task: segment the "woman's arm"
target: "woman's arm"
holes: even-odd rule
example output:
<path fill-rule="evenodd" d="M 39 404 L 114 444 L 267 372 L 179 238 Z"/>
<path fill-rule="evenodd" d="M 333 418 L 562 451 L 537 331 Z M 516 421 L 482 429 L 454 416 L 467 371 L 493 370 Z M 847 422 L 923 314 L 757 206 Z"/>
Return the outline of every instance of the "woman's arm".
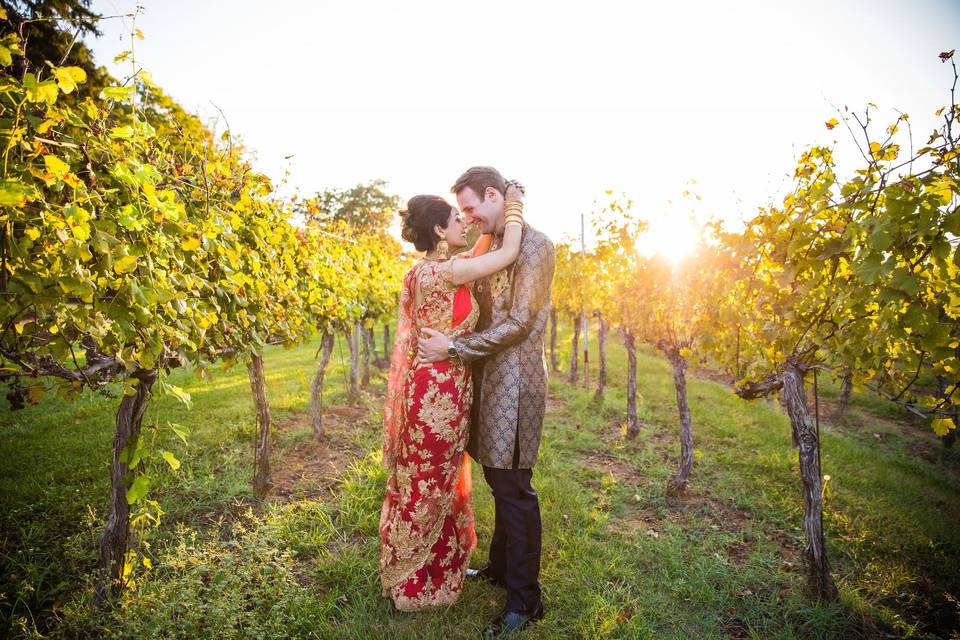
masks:
<path fill-rule="evenodd" d="M 519 256 L 523 225 L 513 222 L 505 226 L 502 246 L 498 249 L 476 257 L 453 260 L 451 264 L 451 282 L 455 285 L 460 285 L 492 274 L 512 264 Z M 522 192 L 511 184 L 506 191 L 506 201 L 522 201 Z"/>

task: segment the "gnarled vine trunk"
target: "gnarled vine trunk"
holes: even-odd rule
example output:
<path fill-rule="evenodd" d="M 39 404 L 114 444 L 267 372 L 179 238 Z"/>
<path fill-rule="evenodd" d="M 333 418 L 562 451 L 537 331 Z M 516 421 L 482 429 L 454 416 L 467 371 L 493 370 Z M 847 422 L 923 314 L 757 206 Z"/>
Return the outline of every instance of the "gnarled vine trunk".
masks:
<path fill-rule="evenodd" d="M 578 377 L 578 364 L 579 360 L 578 356 L 579 343 L 581 331 L 581 319 L 579 315 L 571 315 L 571 320 L 573 327 L 573 334 L 571 340 L 571 345 L 570 368 L 568 380 L 571 384 L 576 384 Z"/>
<path fill-rule="evenodd" d="M 130 506 L 127 501 L 127 489 L 136 472 L 123 461 L 140 436 L 143 417 L 150 397 L 150 391 L 157 379 L 157 370 L 136 370 L 130 377 L 138 381 L 132 395 L 124 395 L 117 413 L 111 467 L 111 494 L 106 523 L 100 542 L 100 552 L 97 584 L 93 601 L 99 605 L 105 603 L 111 595 L 117 595 L 123 589 L 123 569 L 130 536 Z"/>
<path fill-rule="evenodd" d="M 270 457 L 271 443 L 271 421 L 268 401 L 266 394 L 265 380 L 262 355 L 253 353 L 248 364 L 248 372 L 257 419 L 257 429 L 254 444 L 254 473 L 252 483 L 255 496 L 262 497 L 267 494 L 271 485 Z"/>
<path fill-rule="evenodd" d="M 836 413 L 837 416 L 842 416 L 846 413 L 851 395 L 852 389 L 852 372 L 846 371 L 842 378 L 841 387 L 838 398 Z"/>
<path fill-rule="evenodd" d="M 557 324 L 557 312 L 556 308 L 552 306 L 550 312 L 550 347 L 551 369 L 553 371 L 559 371 L 559 367 L 558 358 L 556 352 Z"/>
<path fill-rule="evenodd" d="M 366 327 L 365 338 L 368 342 L 368 347 L 373 357 L 373 363 L 378 369 L 382 370 L 389 367 L 390 354 L 385 350 L 382 358 L 378 351 L 376 344 L 376 338 L 373 326 Z"/>
<path fill-rule="evenodd" d="M 311 386 L 311 415 L 314 437 L 319 440 L 324 434 L 324 430 L 322 414 L 322 397 L 325 374 L 331 358 L 334 345 L 334 335 L 326 331 L 322 335 L 319 352 L 320 361 Z"/>
<path fill-rule="evenodd" d="M 798 448 L 799 465 L 804 497 L 804 520 L 805 542 L 804 557 L 810 591 L 816 596 L 826 600 L 835 600 L 839 595 L 831 575 L 824 541 L 823 518 L 822 483 L 820 463 L 820 442 L 814 421 L 807 408 L 804 387 L 804 372 L 797 364 L 787 362 L 782 375 L 782 394 L 791 423 L 794 446 Z"/>
<path fill-rule="evenodd" d="M 636 381 L 637 371 L 636 340 L 635 336 L 631 332 L 623 331 L 622 334 L 624 345 L 627 351 L 628 359 L 627 390 L 627 436 L 632 439 L 639 435 L 640 425 L 637 410 L 637 385 Z"/>
<path fill-rule="evenodd" d="M 369 329 L 361 323 L 357 328 L 360 334 L 359 339 L 362 343 L 362 356 L 361 379 L 361 386 L 365 388 L 369 387 L 370 381 L 370 372 L 371 356 L 376 357 L 375 349 L 372 349 L 372 342 L 369 337 Z"/>
<path fill-rule="evenodd" d="M 348 394 L 348 404 L 358 404 L 360 397 L 360 379 L 359 360 L 361 324 L 358 321 L 351 332 L 347 334 L 347 341 L 350 354 L 350 364 Z"/>
<path fill-rule="evenodd" d="M 603 399 L 607 378 L 607 374 L 606 339 L 608 331 L 608 323 L 600 312 L 596 312 L 596 316 L 599 322 L 598 336 L 599 366 L 597 386 L 594 398 L 597 402 Z"/>
<path fill-rule="evenodd" d="M 676 399 L 680 422 L 680 432 L 681 452 L 679 468 L 674 476 L 668 481 L 667 494 L 672 495 L 680 494 L 686 489 L 687 483 L 694 462 L 694 450 L 691 413 L 687 398 L 686 381 L 685 373 L 687 368 L 687 360 L 679 353 L 670 353 L 668 355 L 673 368 L 673 378 L 676 394 Z"/>
<path fill-rule="evenodd" d="M 385 368 L 389 369 L 391 363 L 392 353 L 393 352 L 391 338 L 391 331 L 389 323 L 385 324 L 383 329 L 384 363 Z"/>

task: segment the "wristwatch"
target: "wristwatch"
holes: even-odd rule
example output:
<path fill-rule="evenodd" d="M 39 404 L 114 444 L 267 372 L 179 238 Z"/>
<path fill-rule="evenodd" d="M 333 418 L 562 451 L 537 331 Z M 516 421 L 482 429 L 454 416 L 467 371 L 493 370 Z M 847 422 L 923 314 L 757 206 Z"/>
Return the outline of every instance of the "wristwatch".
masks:
<path fill-rule="evenodd" d="M 455 347 L 454 343 L 451 341 L 448 345 L 447 351 L 448 357 L 451 361 L 457 364 L 462 364 L 459 354 Z"/>

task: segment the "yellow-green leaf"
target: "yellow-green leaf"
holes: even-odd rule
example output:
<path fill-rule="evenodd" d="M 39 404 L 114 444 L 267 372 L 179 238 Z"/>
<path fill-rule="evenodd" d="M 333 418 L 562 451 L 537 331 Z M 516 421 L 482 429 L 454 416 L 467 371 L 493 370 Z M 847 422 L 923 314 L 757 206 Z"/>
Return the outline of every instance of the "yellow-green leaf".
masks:
<path fill-rule="evenodd" d="M 84 208 L 74 205 L 69 205 L 64 210 L 65 215 L 67 222 L 71 229 L 75 238 L 79 240 L 84 241 L 88 239 L 90 234 L 89 226 L 90 214 Z"/>
<path fill-rule="evenodd" d="M 120 126 L 114 127 L 109 132 L 110 137 L 114 138 L 123 139 L 128 139 L 132 138 L 134 134 L 134 130 L 132 126 L 128 125 L 124 125 Z"/>
<path fill-rule="evenodd" d="M 27 100 L 31 102 L 44 102 L 52 106 L 56 102 L 58 94 L 57 86 L 55 82 L 49 79 L 42 82 L 38 82 L 35 75 L 31 73 L 25 73 L 23 80 L 23 88 L 25 89 Z"/>
<path fill-rule="evenodd" d="M 885 147 L 876 142 L 870 142 L 870 152 L 874 159 L 880 161 L 887 161 L 896 159 L 899 153 L 899 145 L 895 144 L 890 144 Z"/>
<path fill-rule="evenodd" d="M 127 489 L 126 497 L 128 504 L 134 504 L 140 500 L 146 495 L 149 485 L 149 481 L 148 477 L 144 475 L 139 475 L 133 482 L 128 490 Z"/>
<path fill-rule="evenodd" d="M 107 87 L 102 90 L 99 96 L 101 99 L 122 100 L 132 97 L 134 93 L 134 87 L 132 86 L 119 86 Z"/>
<path fill-rule="evenodd" d="M 70 168 L 68 164 L 55 156 L 47 155 L 43 157 L 46 170 L 58 178 L 61 178 L 69 172 Z"/>
<path fill-rule="evenodd" d="M 183 240 L 180 245 L 183 250 L 188 251 L 195 251 L 200 245 L 200 239 L 196 237 L 188 237 Z"/>
<path fill-rule="evenodd" d="M 46 393 L 46 389 L 42 385 L 38 384 L 29 388 L 28 395 L 29 401 L 33 404 L 38 404 L 44 397 Z"/>
<path fill-rule="evenodd" d="M 170 466 L 172 470 L 176 471 L 181 467 L 181 462 L 175 457 L 173 453 L 163 450 L 161 454 L 163 458 Z"/>
<path fill-rule="evenodd" d="M 23 206 L 27 201 L 28 187 L 16 180 L 4 180 L 0 182 L 0 206 Z"/>
<path fill-rule="evenodd" d="M 171 429 L 178 438 L 186 444 L 188 444 L 187 438 L 190 434 L 190 430 L 188 427 L 175 423 L 168 423 Z"/>
<path fill-rule="evenodd" d="M 941 418 L 932 420 L 931 427 L 938 436 L 946 436 L 955 426 L 952 420 L 948 418 Z"/>
<path fill-rule="evenodd" d="M 135 256 L 124 256 L 116 261 L 114 264 L 114 269 L 117 274 L 121 274 L 133 272 L 137 266 L 138 258 Z"/>
<path fill-rule="evenodd" d="M 58 85 L 63 92 L 68 94 L 75 90 L 78 84 L 86 81 L 86 72 L 81 68 L 72 66 L 70 67 L 59 67 L 54 70 L 55 77 Z"/>

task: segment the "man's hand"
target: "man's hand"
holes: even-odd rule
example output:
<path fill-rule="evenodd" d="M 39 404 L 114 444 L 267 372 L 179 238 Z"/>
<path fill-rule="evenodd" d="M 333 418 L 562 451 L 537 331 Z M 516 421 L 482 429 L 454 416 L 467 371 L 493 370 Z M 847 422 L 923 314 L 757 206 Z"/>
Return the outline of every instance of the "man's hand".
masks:
<path fill-rule="evenodd" d="M 418 358 L 421 363 L 432 363 L 448 359 L 448 348 L 450 341 L 448 337 L 441 333 L 429 328 L 423 328 L 422 332 L 428 336 L 427 338 L 418 338 Z"/>

